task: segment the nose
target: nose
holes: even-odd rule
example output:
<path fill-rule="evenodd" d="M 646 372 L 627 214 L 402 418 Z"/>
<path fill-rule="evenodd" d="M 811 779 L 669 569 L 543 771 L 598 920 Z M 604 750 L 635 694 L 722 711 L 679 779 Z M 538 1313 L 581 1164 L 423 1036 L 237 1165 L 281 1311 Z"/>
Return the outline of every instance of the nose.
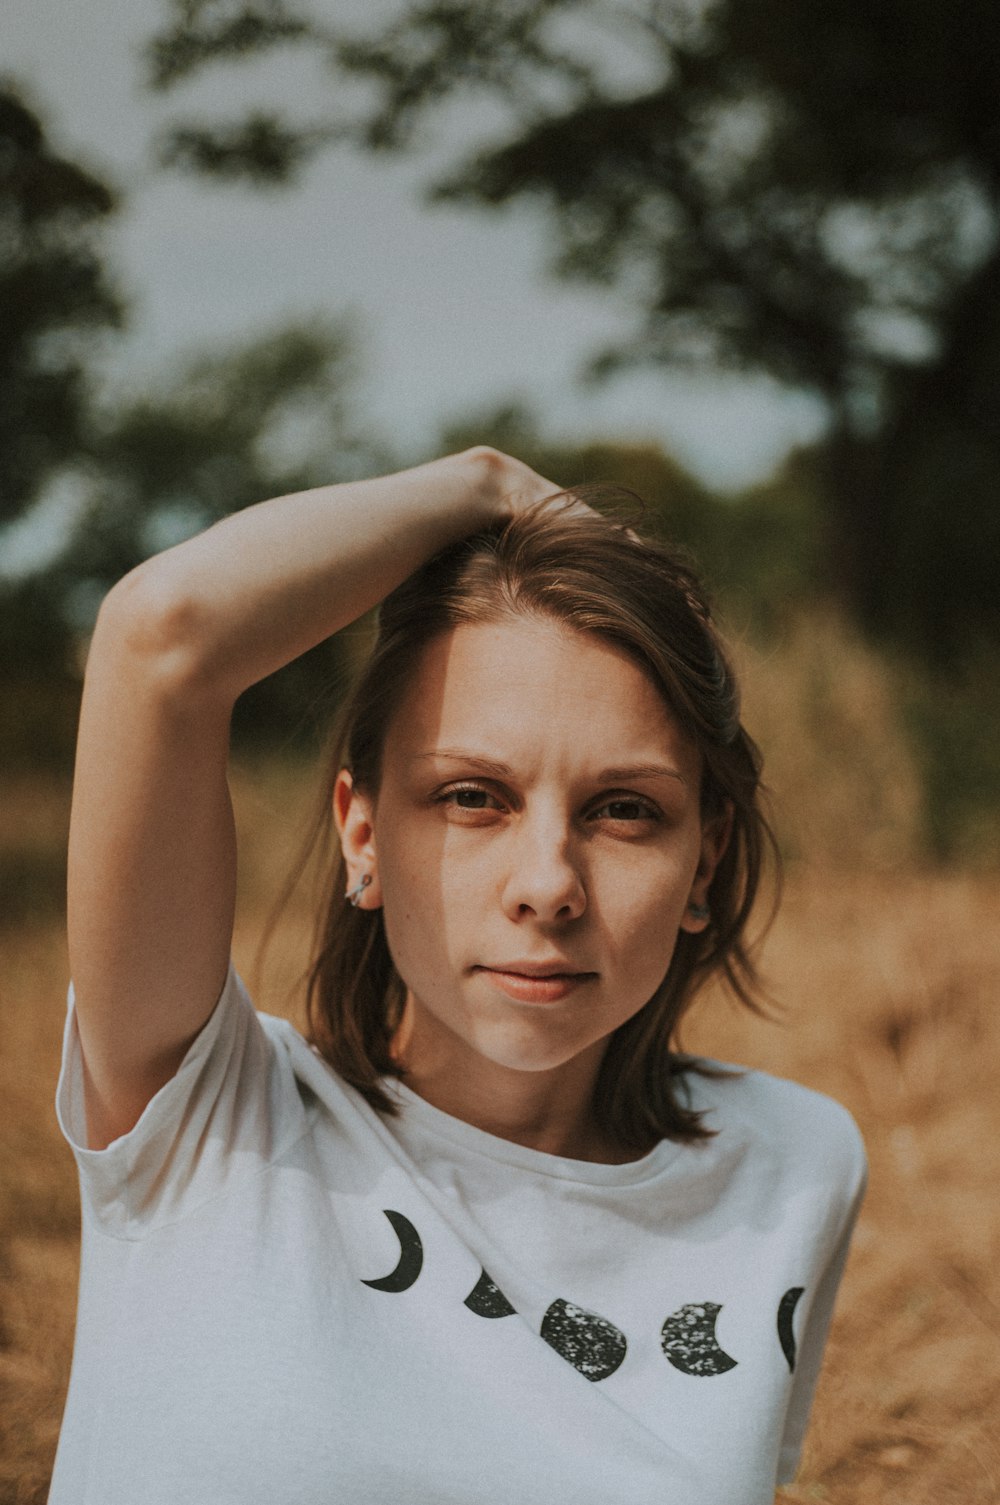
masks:
<path fill-rule="evenodd" d="M 566 921 L 580 917 L 587 905 L 587 895 L 579 853 L 575 851 L 572 833 L 557 819 L 529 820 L 523 816 L 519 828 L 512 836 L 508 871 L 504 880 L 503 905 L 508 917 L 519 920 L 530 914 L 542 922 Z"/>

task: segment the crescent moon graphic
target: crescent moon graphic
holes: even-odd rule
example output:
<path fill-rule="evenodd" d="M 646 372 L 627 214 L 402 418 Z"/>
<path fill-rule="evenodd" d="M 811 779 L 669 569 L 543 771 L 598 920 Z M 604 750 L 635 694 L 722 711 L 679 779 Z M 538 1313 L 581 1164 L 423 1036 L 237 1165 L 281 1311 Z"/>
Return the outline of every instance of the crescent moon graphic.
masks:
<path fill-rule="evenodd" d="M 672 1365 L 683 1373 L 699 1377 L 720 1375 L 736 1367 L 737 1362 L 720 1347 L 715 1336 L 716 1319 L 722 1308 L 720 1304 L 707 1302 L 686 1304 L 666 1319 L 661 1330 L 661 1344 L 665 1356 Z"/>
<path fill-rule="evenodd" d="M 463 1304 L 474 1313 L 484 1318 L 495 1319 L 515 1314 L 515 1309 L 483 1268 L 480 1277 L 471 1292 L 465 1299 Z"/>
<path fill-rule="evenodd" d="M 805 1288 L 795 1287 L 786 1291 L 780 1301 L 777 1313 L 777 1331 L 780 1344 L 788 1365 L 790 1373 L 794 1373 L 797 1349 L 793 1328 L 793 1319 L 796 1308 Z"/>
<path fill-rule="evenodd" d="M 402 1213 L 389 1209 L 382 1209 L 398 1237 L 400 1245 L 400 1254 L 398 1262 L 394 1270 L 382 1278 L 362 1281 L 366 1285 L 377 1290 L 394 1293 L 403 1292 L 414 1284 L 421 1272 L 423 1261 L 423 1247 L 419 1236 L 413 1224 Z"/>
<path fill-rule="evenodd" d="M 625 1335 L 607 1319 L 559 1298 L 550 1305 L 543 1318 L 540 1331 L 543 1339 L 590 1381 L 601 1381 L 616 1371 L 624 1360 L 627 1347 Z"/>

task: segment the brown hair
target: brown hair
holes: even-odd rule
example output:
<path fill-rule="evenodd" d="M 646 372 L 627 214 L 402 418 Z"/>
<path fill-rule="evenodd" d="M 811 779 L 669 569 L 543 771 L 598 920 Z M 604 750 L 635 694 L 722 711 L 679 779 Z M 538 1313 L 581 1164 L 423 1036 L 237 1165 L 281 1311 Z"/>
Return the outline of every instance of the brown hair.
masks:
<path fill-rule="evenodd" d="M 676 720 L 701 752 L 703 820 L 731 812 L 731 835 L 709 890 L 710 924 L 699 935 L 681 931 L 667 974 L 651 1000 L 611 1036 L 596 1085 L 595 1112 L 601 1128 L 619 1147 L 642 1153 L 664 1137 L 688 1142 L 707 1134 L 679 1090 L 683 1071 L 699 1067 L 670 1049 L 678 1021 L 698 986 L 712 973 L 720 973 L 740 1000 L 753 1009 L 759 984 L 744 936 L 767 849 L 775 846 L 760 806 L 760 755 L 740 722 L 737 684 L 711 618 L 706 596 L 688 560 L 660 540 L 636 534 L 637 517 L 583 512 L 574 502 L 595 496 L 593 488 L 575 488 L 447 547 L 401 584 L 380 604 L 376 643 L 337 719 L 324 791 L 327 823 L 337 771 L 347 766 L 357 787 L 377 797 L 383 749 L 398 705 L 428 643 L 456 625 L 529 615 L 558 621 L 623 648 L 658 687 Z M 390 1050 L 406 994 L 389 952 L 381 910 L 355 909 L 345 903 L 346 869 L 342 853 L 327 880 L 316 928 L 307 992 L 310 1039 L 333 1067 L 383 1113 L 395 1111 L 378 1077 L 401 1074 Z M 619 506 L 632 494 L 602 487 L 599 497 Z"/>

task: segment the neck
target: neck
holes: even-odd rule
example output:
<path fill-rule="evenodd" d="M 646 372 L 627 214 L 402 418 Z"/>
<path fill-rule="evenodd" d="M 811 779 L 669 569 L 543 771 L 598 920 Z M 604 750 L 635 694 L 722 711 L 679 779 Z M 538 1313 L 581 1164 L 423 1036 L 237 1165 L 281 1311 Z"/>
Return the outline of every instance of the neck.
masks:
<path fill-rule="evenodd" d="M 606 1042 L 601 1041 L 589 1050 L 550 1070 L 521 1070 L 504 1065 L 474 1053 L 460 1061 L 454 1036 L 425 1027 L 415 1030 L 412 1011 L 408 1010 L 394 1042 L 393 1053 L 403 1071 L 406 1085 L 434 1107 L 492 1135 L 547 1154 L 599 1163 L 618 1164 L 637 1158 L 613 1143 L 598 1127 L 593 1108 L 595 1088 Z"/>

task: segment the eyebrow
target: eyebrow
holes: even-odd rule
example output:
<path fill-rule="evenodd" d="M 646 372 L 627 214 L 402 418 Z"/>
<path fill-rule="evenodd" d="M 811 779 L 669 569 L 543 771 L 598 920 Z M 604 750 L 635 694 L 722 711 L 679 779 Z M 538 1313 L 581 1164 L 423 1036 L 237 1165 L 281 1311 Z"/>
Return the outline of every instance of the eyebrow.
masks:
<path fill-rule="evenodd" d="M 677 768 L 666 765 L 647 763 L 639 763 L 629 765 L 606 767 L 597 775 L 596 782 L 603 784 L 626 783 L 636 779 L 655 777 L 670 778 L 686 785 L 687 781 Z M 514 770 L 502 761 L 490 759 L 462 749 L 452 748 L 441 748 L 415 754 L 413 760 L 440 759 L 458 761 L 486 772 L 508 778 L 514 778 Z"/>

